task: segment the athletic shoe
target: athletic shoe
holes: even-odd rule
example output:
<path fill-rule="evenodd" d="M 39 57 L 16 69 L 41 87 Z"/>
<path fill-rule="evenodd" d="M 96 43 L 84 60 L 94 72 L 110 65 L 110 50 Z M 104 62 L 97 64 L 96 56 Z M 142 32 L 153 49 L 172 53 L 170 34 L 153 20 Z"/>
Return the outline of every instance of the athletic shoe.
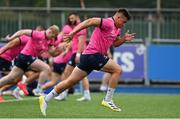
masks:
<path fill-rule="evenodd" d="M 39 98 L 39 102 L 40 110 L 43 116 L 46 116 L 46 110 L 48 105 L 44 98 L 44 96 L 40 96 Z"/>
<path fill-rule="evenodd" d="M 82 101 L 90 101 L 92 99 L 89 97 L 83 97 L 85 96 L 82 97 L 77 99 L 77 101 L 81 102 Z"/>
<path fill-rule="evenodd" d="M 119 112 L 122 111 L 121 109 L 116 106 L 113 102 L 113 101 L 108 102 L 104 100 L 103 100 L 101 104 L 103 106 L 110 108 L 111 110 Z"/>
<path fill-rule="evenodd" d="M 5 101 L 3 97 L 4 96 L 0 96 L 0 103 L 5 102 Z"/>
<path fill-rule="evenodd" d="M 14 90 L 12 94 L 12 97 L 13 95 L 16 99 L 20 100 L 24 100 L 23 99 L 20 94 L 19 91 L 20 90 Z"/>
<path fill-rule="evenodd" d="M 43 91 L 44 90 L 42 90 L 35 88 L 37 89 L 35 89 L 32 91 L 35 96 L 44 96 L 45 95 Z"/>
<path fill-rule="evenodd" d="M 107 91 L 107 86 L 101 85 L 100 87 L 100 91 L 105 92 Z"/>
<path fill-rule="evenodd" d="M 62 93 L 55 97 L 54 98 L 55 100 L 62 101 L 66 100 L 67 95 L 66 94 L 65 95 L 63 91 Z"/>
<path fill-rule="evenodd" d="M 23 91 L 25 95 L 28 95 L 29 93 L 27 89 L 27 86 L 23 83 L 20 81 L 21 82 L 17 82 L 19 83 L 17 84 L 19 88 Z"/>

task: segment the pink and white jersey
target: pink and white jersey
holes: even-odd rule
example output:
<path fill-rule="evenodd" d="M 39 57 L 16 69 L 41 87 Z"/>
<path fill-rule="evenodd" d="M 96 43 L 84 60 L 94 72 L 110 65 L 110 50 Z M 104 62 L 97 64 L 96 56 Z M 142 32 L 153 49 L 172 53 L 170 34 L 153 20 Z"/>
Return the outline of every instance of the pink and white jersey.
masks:
<path fill-rule="evenodd" d="M 107 55 L 107 51 L 113 43 L 118 35 L 120 34 L 121 30 L 122 29 L 117 28 L 115 25 L 113 18 L 105 18 L 103 19 L 102 19 L 100 27 L 96 27 L 93 32 L 91 36 L 90 41 L 87 47 L 84 51 L 83 54 L 91 54 L 100 53 L 104 55 Z"/>
<path fill-rule="evenodd" d="M 40 56 L 40 54 L 44 53 L 42 52 L 46 52 L 48 51 L 48 47 L 51 45 L 54 45 L 54 39 L 50 39 L 50 40 L 47 39 L 45 31 L 32 31 L 31 37 L 31 41 L 30 39 L 24 48 L 21 52 L 22 54 L 34 56 L 35 57 Z"/>
<path fill-rule="evenodd" d="M 73 53 L 77 53 L 78 48 L 78 44 L 79 38 L 78 40 L 79 36 L 84 36 L 84 50 L 86 47 L 86 37 L 87 31 L 88 30 L 84 29 L 80 31 L 74 35 L 72 42 L 72 51 Z"/>
<path fill-rule="evenodd" d="M 19 37 L 20 43 L 18 46 L 13 47 L 13 48 L 8 50 L 2 54 L 1 53 L 0 57 L 5 59 L 9 61 L 12 61 L 16 56 L 20 54 L 21 51 L 25 46 L 30 39 L 31 41 L 31 37 L 24 35 L 23 35 Z"/>

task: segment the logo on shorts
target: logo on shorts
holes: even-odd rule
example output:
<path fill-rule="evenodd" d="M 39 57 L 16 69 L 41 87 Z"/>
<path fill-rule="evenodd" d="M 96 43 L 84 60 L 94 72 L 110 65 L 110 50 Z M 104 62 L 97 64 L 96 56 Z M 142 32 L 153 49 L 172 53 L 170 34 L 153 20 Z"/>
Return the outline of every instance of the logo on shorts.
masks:
<path fill-rule="evenodd" d="M 100 67 L 104 64 L 101 63 L 99 63 L 99 67 Z"/>
<path fill-rule="evenodd" d="M 69 61 L 69 64 L 72 64 L 72 61 Z"/>
<path fill-rule="evenodd" d="M 104 56 L 105 59 L 108 59 L 108 56 Z"/>

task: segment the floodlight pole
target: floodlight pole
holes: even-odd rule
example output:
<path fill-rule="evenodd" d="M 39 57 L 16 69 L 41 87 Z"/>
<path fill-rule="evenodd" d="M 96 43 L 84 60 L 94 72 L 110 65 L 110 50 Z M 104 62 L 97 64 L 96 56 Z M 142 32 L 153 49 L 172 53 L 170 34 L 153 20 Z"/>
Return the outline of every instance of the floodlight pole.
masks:
<path fill-rule="evenodd" d="M 50 12 L 51 4 L 51 0 L 46 0 L 46 3 L 47 13 L 46 26 L 49 27 L 50 25 Z"/>
<path fill-rule="evenodd" d="M 156 35 L 157 39 L 160 39 L 160 30 L 161 24 L 160 26 L 161 20 L 161 0 L 157 0 L 156 2 L 157 16 L 157 37 Z"/>

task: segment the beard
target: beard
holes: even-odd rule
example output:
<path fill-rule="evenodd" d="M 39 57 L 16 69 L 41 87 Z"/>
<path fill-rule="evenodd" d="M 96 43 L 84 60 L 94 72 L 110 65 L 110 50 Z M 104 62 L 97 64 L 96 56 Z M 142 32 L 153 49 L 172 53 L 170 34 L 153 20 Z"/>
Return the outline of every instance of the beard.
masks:
<path fill-rule="evenodd" d="M 77 23 L 77 21 L 69 21 L 68 19 L 68 25 L 76 25 Z"/>

